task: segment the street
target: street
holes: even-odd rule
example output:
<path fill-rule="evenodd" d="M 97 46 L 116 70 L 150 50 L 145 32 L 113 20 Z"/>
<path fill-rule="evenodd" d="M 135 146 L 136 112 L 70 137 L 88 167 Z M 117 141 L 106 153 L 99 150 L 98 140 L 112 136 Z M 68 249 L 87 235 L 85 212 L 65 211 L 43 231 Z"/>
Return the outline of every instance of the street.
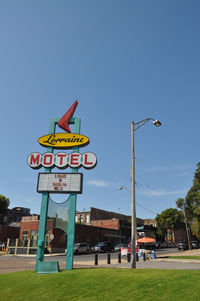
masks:
<path fill-rule="evenodd" d="M 188 251 L 179 251 L 175 248 L 169 249 L 164 249 L 156 250 L 156 255 L 157 259 L 153 260 L 141 261 L 137 262 L 136 267 L 140 269 L 181 269 L 200 270 L 200 260 L 178 259 L 171 259 L 164 256 L 172 254 L 175 255 L 181 254 L 185 255 Z M 126 261 L 128 259 L 122 259 L 120 264 L 118 261 L 118 253 L 110 253 L 110 264 L 107 263 L 108 253 L 98 254 L 98 265 L 95 265 L 95 254 L 82 255 L 78 255 L 74 256 L 74 268 L 131 268 L 131 263 Z M 5 255 L 0 257 L 0 273 L 4 273 L 20 271 L 31 270 L 35 270 L 35 255 L 23 256 Z M 66 261 L 66 255 L 45 255 L 45 261 L 58 261 L 59 263 L 60 269 L 65 269 Z M 199 250 L 193 250 L 189 252 L 195 253 L 199 253 Z"/>
<path fill-rule="evenodd" d="M 94 253 L 90 254 L 78 255 L 74 255 L 74 263 L 79 262 L 89 261 L 94 262 Z M 174 253 L 178 252 L 179 253 L 183 251 L 178 251 L 178 249 L 176 248 L 164 248 L 166 249 L 161 249 L 155 250 L 157 258 L 166 254 Z M 49 257 L 49 255 L 44 257 L 47 259 L 45 260 L 54 260 L 61 261 L 65 260 L 66 255 L 61 255 Z M 98 253 L 98 257 L 99 261 L 106 261 L 107 259 L 108 253 Z M 111 255 L 111 262 L 113 258 L 113 260 L 117 260 L 118 258 L 118 253 L 116 252 L 114 253 L 110 253 Z"/>

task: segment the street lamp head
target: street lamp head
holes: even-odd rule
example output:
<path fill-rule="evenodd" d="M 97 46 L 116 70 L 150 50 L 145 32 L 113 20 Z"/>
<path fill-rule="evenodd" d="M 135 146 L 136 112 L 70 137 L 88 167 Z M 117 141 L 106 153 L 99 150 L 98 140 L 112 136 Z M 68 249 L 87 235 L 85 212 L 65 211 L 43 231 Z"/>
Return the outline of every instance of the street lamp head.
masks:
<path fill-rule="evenodd" d="M 124 187 L 120 186 L 119 185 L 118 190 L 122 190 L 123 188 Z"/>
<path fill-rule="evenodd" d="M 158 120 L 153 120 L 153 124 L 158 127 L 161 126 L 161 122 Z"/>

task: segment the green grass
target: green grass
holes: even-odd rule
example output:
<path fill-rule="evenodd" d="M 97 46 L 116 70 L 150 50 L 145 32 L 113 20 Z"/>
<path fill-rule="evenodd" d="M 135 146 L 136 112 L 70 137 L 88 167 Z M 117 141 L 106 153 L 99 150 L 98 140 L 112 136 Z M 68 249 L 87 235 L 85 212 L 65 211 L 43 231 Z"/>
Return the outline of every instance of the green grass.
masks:
<path fill-rule="evenodd" d="M 131 300 L 144 301 L 167 300 L 171 301 L 200 300 L 200 270 L 154 270 L 138 269 L 134 270 L 128 269 L 96 269 L 75 269 L 71 271 L 63 271 L 57 274 L 38 274 L 32 271 L 20 272 L 5 274 L 0 274 L 0 301 L 36 300 L 41 301 L 45 300 L 52 301 L 58 300 L 95 301 L 101 300 L 106 301 Z"/>
<path fill-rule="evenodd" d="M 195 259 L 200 260 L 200 256 L 167 256 L 167 258 L 182 259 Z"/>

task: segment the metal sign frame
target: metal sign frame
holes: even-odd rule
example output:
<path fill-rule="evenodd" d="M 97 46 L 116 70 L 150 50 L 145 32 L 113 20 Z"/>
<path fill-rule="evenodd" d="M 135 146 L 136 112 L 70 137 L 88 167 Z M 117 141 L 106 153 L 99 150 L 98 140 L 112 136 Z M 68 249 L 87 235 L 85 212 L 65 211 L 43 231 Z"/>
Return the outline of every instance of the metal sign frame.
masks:
<path fill-rule="evenodd" d="M 36 271 L 39 272 L 40 263 L 43 263 L 44 259 L 44 246 L 46 230 L 46 224 L 48 208 L 49 198 L 49 192 L 43 192 L 42 197 L 40 213 L 40 219 L 38 236 L 38 240 L 36 260 Z M 69 199 L 69 221 L 67 237 L 67 243 L 66 266 L 66 270 L 71 270 L 73 267 L 74 240 L 75 226 L 76 204 L 77 200 L 77 193 L 70 193 Z M 74 134 L 80 134 L 80 126 L 81 122 L 80 118 L 73 117 L 69 119 L 69 124 L 74 124 Z M 60 119 L 54 118 L 50 120 L 49 134 L 55 134 L 56 125 Z M 79 152 L 79 147 L 72 147 L 72 152 Z M 78 173 L 78 168 L 71 168 L 71 173 Z M 47 152 L 53 153 L 53 147 L 47 147 Z M 51 173 L 51 168 L 45 168 L 44 173 Z"/>

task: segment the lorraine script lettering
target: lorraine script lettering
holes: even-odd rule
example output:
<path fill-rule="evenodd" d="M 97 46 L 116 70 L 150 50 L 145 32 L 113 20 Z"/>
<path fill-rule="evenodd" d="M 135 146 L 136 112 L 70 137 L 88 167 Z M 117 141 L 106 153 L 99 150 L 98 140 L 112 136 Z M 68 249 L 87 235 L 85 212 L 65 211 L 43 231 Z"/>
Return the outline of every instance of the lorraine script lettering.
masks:
<path fill-rule="evenodd" d="M 77 138 L 74 136 L 71 138 L 55 138 L 56 136 L 57 135 L 53 134 L 45 141 L 43 142 L 45 143 L 49 143 L 51 145 L 56 145 L 63 142 L 70 143 L 80 142 L 81 143 L 83 142 L 84 138 Z"/>

